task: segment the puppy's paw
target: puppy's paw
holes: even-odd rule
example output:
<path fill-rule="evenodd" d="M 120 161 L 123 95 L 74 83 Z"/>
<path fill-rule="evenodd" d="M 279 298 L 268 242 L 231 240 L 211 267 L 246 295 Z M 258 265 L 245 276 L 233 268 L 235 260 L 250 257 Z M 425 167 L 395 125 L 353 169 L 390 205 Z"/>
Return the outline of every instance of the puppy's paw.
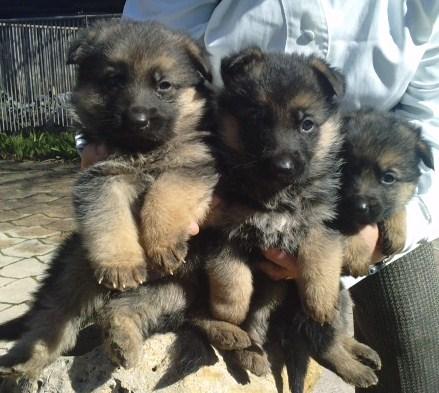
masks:
<path fill-rule="evenodd" d="M 214 324 L 210 324 L 209 329 L 205 330 L 205 332 L 210 343 L 217 348 L 221 350 L 235 350 L 247 348 L 251 345 L 251 340 L 246 331 L 235 325 L 225 322 L 219 321 Z"/>
<path fill-rule="evenodd" d="M 375 371 L 381 369 L 381 361 L 379 355 L 369 347 L 360 343 L 353 338 L 344 336 L 336 339 L 335 344 L 325 356 L 322 363 L 341 377 L 344 381 L 357 387 L 365 388 L 378 384 L 378 379 Z"/>
<path fill-rule="evenodd" d="M 99 284 L 103 285 L 111 289 L 122 291 L 137 287 L 147 280 L 147 268 L 144 259 L 135 258 L 131 259 L 124 255 L 123 259 L 107 264 L 102 264 L 95 268 L 95 276 Z"/>
<path fill-rule="evenodd" d="M 142 353 L 143 342 L 142 337 L 138 329 L 130 318 L 124 317 L 115 317 L 105 333 L 105 349 L 113 364 L 123 367 L 127 369 L 134 367 L 138 364 Z"/>
<path fill-rule="evenodd" d="M 257 376 L 263 376 L 267 374 L 270 370 L 270 364 L 267 357 L 266 352 L 254 345 L 250 348 L 239 350 L 233 352 L 234 357 L 239 366 L 249 371 Z"/>
<path fill-rule="evenodd" d="M 171 244 L 163 245 L 152 245 L 146 248 L 146 255 L 148 262 L 154 269 L 167 274 L 173 274 L 185 260 L 188 250 L 187 242 L 188 238 L 186 234 L 181 236 Z"/>
<path fill-rule="evenodd" d="M 346 337 L 343 344 L 344 348 L 356 359 L 357 359 L 362 363 L 370 367 L 374 370 L 380 370 L 382 366 L 380 357 L 377 352 L 368 346 L 359 342 L 351 337 Z"/>
<path fill-rule="evenodd" d="M 367 388 L 376 385 L 378 382 L 378 377 L 373 369 L 359 362 L 352 362 L 349 369 L 346 369 L 346 372 L 342 375 L 340 375 L 344 381 L 350 384 L 360 388 Z"/>

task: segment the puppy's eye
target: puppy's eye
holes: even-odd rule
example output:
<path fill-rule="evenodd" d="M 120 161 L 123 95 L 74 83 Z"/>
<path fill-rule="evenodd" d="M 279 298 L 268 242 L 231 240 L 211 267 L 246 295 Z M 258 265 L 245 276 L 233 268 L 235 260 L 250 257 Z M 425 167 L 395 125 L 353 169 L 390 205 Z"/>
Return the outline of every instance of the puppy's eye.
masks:
<path fill-rule="evenodd" d="M 305 117 L 302 121 L 301 127 L 301 131 L 305 133 L 307 133 L 312 132 L 315 126 L 314 122 L 311 118 L 307 117 Z"/>
<path fill-rule="evenodd" d="M 391 172 L 385 172 L 381 177 L 381 183 L 387 185 L 393 184 L 396 180 L 397 180 L 395 174 Z"/>
<path fill-rule="evenodd" d="M 172 85 L 169 81 L 165 80 L 163 80 L 158 83 L 157 90 L 160 92 L 167 92 L 171 90 L 172 89 Z"/>

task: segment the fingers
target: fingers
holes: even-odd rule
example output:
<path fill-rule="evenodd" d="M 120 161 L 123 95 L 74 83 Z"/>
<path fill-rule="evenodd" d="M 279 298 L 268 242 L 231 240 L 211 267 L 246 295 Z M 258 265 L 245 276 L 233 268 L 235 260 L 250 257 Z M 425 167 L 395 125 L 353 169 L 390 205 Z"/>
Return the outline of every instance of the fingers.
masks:
<path fill-rule="evenodd" d="M 296 257 L 285 252 L 277 249 L 271 249 L 263 251 L 264 256 L 269 260 L 267 261 L 262 261 L 257 264 L 258 268 L 268 275 L 271 279 L 276 281 L 284 279 L 294 279 L 298 277 L 299 273 L 299 269 L 297 265 L 297 261 Z"/>
<path fill-rule="evenodd" d="M 194 236 L 198 234 L 199 232 L 199 227 L 197 223 L 196 222 L 192 222 L 189 227 L 189 231 L 188 229 L 189 235 Z"/>
<path fill-rule="evenodd" d="M 262 261 L 257 264 L 257 267 L 267 275 L 274 281 L 284 280 L 289 280 L 294 279 L 298 277 L 298 272 L 293 270 L 289 270 L 284 268 L 277 265 L 272 262 L 266 261 Z"/>
<path fill-rule="evenodd" d="M 96 144 L 90 143 L 85 145 L 83 150 L 81 154 L 81 169 L 85 169 L 93 165 L 99 161 L 104 160 L 109 154 L 107 147 L 103 144 Z"/>

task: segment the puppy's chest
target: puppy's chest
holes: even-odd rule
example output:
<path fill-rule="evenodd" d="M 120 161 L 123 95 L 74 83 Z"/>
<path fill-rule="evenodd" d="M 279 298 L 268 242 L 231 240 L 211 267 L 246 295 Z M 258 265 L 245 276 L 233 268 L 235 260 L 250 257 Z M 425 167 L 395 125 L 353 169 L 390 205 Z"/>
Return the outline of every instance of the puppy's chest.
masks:
<path fill-rule="evenodd" d="M 240 247 L 250 251 L 271 248 L 278 248 L 292 253 L 296 251 L 299 244 L 307 234 L 308 230 L 308 223 L 301 214 L 295 214 L 292 212 L 284 212 L 271 211 L 269 212 L 257 212 L 248 218 L 241 224 L 232 230 L 230 234 L 230 239 L 237 242 Z"/>

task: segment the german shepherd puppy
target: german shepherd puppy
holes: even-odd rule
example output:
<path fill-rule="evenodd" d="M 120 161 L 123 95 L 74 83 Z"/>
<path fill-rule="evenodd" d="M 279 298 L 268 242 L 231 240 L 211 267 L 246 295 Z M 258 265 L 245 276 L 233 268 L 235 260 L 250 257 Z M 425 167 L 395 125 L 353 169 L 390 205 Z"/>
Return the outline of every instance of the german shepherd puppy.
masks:
<path fill-rule="evenodd" d="M 428 167 L 434 169 L 434 164 L 430 146 L 421 136 L 421 129 L 391 114 L 369 109 L 346 114 L 343 118 L 342 128 L 345 138 L 342 154 L 343 160 L 341 196 L 339 203 L 336 226 L 343 234 L 347 235 L 345 248 L 344 269 L 346 273 L 356 277 L 369 274 L 370 261 L 365 256 L 369 255 L 366 245 L 358 234 L 361 227 L 368 224 L 378 223 L 384 255 L 390 256 L 402 251 L 406 241 L 406 227 L 405 206 L 414 194 L 420 175 L 419 165 L 421 161 Z"/>
<path fill-rule="evenodd" d="M 30 311 L 22 317 L 0 326 L 0 339 L 19 339 L 9 353 L 0 358 L 0 375 L 18 374 L 35 375 L 58 356 L 74 346 L 79 329 L 103 306 L 111 291 L 100 285 L 121 290 L 135 287 L 147 279 L 150 271 L 166 274 L 176 269 L 186 256 L 189 224 L 194 221 L 201 222 L 208 208 L 217 177 L 213 158 L 205 141 L 207 134 L 203 129 L 210 95 L 206 83 L 211 79 L 207 55 L 194 41 L 182 34 L 170 31 L 158 24 L 134 24 L 112 22 L 99 24 L 82 32 L 70 48 L 67 62 L 78 65 L 77 83 L 73 93 L 73 103 L 87 140 L 105 142 L 113 154 L 107 159 L 82 173 L 73 190 L 75 211 L 78 228 L 76 233 L 64 241 L 51 263 L 45 279 L 36 294 Z"/>
<path fill-rule="evenodd" d="M 298 256 L 300 275 L 296 281 L 297 290 L 306 314 L 299 317 L 301 330 L 314 332 L 308 335 L 317 358 L 347 381 L 358 386 L 369 386 L 377 382 L 374 370 L 357 360 L 358 348 L 363 346 L 345 334 L 340 321 L 344 319 L 344 311 L 340 311 L 340 278 L 343 256 L 342 236 L 328 227 L 327 222 L 335 218 L 339 181 L 341 137 L 337 99 L 344 94 L 344 78 L 319 58 L 279 54 L 265 54 L 256 48 L 251 48 L 223 60 L 221 69 L 225 87 L 219 98 L 220 136 L 223 146 L 220 167 L 221 177 L 217 190 L 224 202 L 224 210 L 216 223 L 224 243 L 220 252 L 206 260 L 210 289 L 210 307 L 212 315 L 219 321 L 197 321 L 211 342 L 220 349 L 239 349 L 232 353 L 240 365 L 258 375 L 266 373 L 270 366 L 262 348 L 266 341 L 271 316 L 284 302 L 295 304 L 286 300 L 289 284 L 272 282 L 254 269 L 254 262 L 262 258 L 261 249 L 277 248 Z M 365 345 L 366 360 L 379 369 L 379 356 Z M 248 333 L 252 346 L 245 348 L 248 341 L 242 340 L 243 330 Z M 297 304 L 288 311 L 292 315 L 299 315 Z M 340 355 L 332 356 L 339 349 Z"/>

